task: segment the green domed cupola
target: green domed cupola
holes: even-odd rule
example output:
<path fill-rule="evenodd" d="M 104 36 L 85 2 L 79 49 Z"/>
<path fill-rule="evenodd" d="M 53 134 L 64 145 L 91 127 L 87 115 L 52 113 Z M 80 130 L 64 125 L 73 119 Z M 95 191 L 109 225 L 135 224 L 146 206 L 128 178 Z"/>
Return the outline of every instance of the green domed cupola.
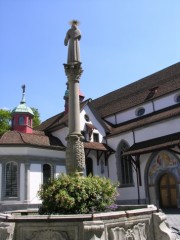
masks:
<path fill-rule="evenodd" d="M 12 118 L 13 116 L 12 122 L 12 126 L 13 130 L 14 130 L 26 133 L 32 133 L 32 121 L 34 114 L 31 108 L 27 106 L 26 107 L 25 92 L 25 85 L 23 85 L 22 88 L 23 90 L 22 95 L 22 99 L 19 105 L 12 110 Z"/>

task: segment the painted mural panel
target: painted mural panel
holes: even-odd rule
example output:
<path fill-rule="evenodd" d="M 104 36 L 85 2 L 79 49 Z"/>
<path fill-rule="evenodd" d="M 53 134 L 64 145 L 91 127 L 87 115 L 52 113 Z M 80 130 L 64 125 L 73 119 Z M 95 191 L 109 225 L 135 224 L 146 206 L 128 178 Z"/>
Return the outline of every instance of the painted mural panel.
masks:
<path fill-rule="evenodd" d="M 175 176 L 176 176 L 177 181 L 180 181 L 180 163 L 176 156 L 173 154 L 167 151 L 161 151 L 156 155 L 154 156 L 149 167 L 148 176 L 148 181 L 149 185 L 154 185 L 157 175 L 158 175 L 162 172 L 166 171 L 170 172 Z"/>

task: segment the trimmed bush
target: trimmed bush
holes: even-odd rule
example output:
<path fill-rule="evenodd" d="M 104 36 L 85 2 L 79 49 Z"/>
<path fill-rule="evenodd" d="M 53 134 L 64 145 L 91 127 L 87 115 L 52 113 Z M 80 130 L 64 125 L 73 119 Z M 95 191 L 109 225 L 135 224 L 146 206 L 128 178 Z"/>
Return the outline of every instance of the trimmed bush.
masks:
<path fill-rule="evenodd" d="M 103 178 L 96 176 L 92 176 L 84 177 L 76 173 L 70 175 L 62 174 L 57 178 L 43 185 L 42 186 L 38 193 L 39 196 L 42 201 L 42 205 L 39 209 L 39 214 L 82 214 L 89 213 L 93 210 L 96 212 L 100 212 L 106 210 L 107 207 L 113 204 L 117 195 L 117 189 L 116 191 L 117 184 L 113 184 L 109 179 L 103 177 Z"/>

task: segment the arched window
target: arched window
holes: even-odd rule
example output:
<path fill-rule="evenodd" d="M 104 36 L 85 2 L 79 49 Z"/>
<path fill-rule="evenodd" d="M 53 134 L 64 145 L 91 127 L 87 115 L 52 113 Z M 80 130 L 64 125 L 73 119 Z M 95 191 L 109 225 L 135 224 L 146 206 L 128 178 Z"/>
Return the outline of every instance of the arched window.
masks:
<path fill-rule="evenodd" d="M 90 174 L 94 175 L 93 174 L 93 160 L 90 158 L 86 158 L 85 162 L 86 166 L 86 175 L 88 176 Z"/>
<path fill-rule="evenodd" d="M 10 162 L 6 164 L 5 175 L 6 180 L 5 185 L 6 183 L 5 190 L 5 196 L 8 197 L 17 197 L 18 195 L 18 168 L 17 163 L 13 162 Z"/>
<path fill-rule="evenodd" d="M 48 164 L 44 164 L 43 167 L 43 184 L 47 183 L 51 178 L 51 166 Z"/>
<path fill-rule="evenodd" d="M 32 119 L 28 118 L 28 126 L 31 126 L 31 120 Z"/>
<path fill-rule="evenodd" d="M 19 125 L 24 125 L 24 117 L 22 116 L 20 116 L 18 120 Z"/>
<path fill-rule="evenodd" d="M 123 156 L 123 154 L 129 147 L 129 146 L 126 141 L 122 140 L 119 145 L 118 147 L 117 154 L 117 169 L 118 179 L 120 183 L 120 186 L 132 186 L 133 184 L 133 174 L 131 161 L 130 156 Z"/>

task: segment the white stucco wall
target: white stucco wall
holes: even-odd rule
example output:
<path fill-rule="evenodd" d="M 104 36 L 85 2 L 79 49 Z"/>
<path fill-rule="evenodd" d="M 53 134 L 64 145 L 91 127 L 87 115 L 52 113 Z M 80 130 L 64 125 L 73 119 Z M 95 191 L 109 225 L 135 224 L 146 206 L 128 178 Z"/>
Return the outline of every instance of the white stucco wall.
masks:
<path fill-rule="evenodd" d="M 167 135 L 174 133 L 175 133 L 178 131 L 180 131 L 180 118 L 178 117 L 172 119 L 168 119 L 165 121 L 157 122 L 148 126 L 147 126 L 137 129 L 134 131 L 135 135 L 135 142 L 139 142 L 144 141 L 155 138 Z"/>
<path fill-rule="evenodd" d="M 153 112 L 153 106 L 152 102 L 147 102 L 149 103 L 146 103 L 142 105 L 137 106 L 134 108 L 129 109 L 120 113 L 119 113 L 116 115 L 117 123 L 118 124 L 134 119 L 138 118 L 138 116 L 136 114 L 138 109 L 143 108 L 145 109 L 145 111 L 144 115 L 146 115 L 152 112 Z"/>
<path fill-rule="evenodd" d="M 34 148 L 30 147 L 8 147 L 2 146 L 4 147 L 0 147 L 0 155 L 19 155 L 30 156 L 45 157 L 60 158 L 64 159 L 65 157 L 65 151 L 60 151 L 49 149 Z"/>
<path fill-rule="evenodd" d="M 55 170 L 55 177 L 59 177 L 57 176 L 61 173 L 66 173 L 66 169 L 65 166 L 60 165 L 56 165 Z"/>
<path fill-rule="evenodd" d="M 133 131 L 129 131 L 118 135 L 114 135 L 113 137 L 109 137 L 107 138 L 107 142 L 108 146 L 109 146 L 116 151 L 119 144 L 122 140 L 125 140 L 130 146 L 134 144 L 134 142 Z"/>
<path fill-rule="evenodd" d="M 176 100 L 176 96 L 180 94 L 180 90 L 178 90 L 170 94 L 168 94 L 160 98 L 154 100 L 154 103 L 155 111 L 163 109 L 163 108 L 171 106 L 177 104 Z"/>
<path fill-rule="evenodd" d="M 113 114 L 113 115 L 106 117 L 105 120 L 112 124 L 115 124 L 113 125 L 117 124 L 116 119 L 116 114 Z"/>
<path fill-rule="evenodd" d="M 25 192 L 25 165 L 26 164 L 22 163 L 20 165 L 20 201 L 24 202 L 22 201 L 24 201 L 24 198 L 25 194 L 24 196 Z"/>
<path fill-rule="evenodd" d="M 103 127 L 100 123 L 96 118 L 92 112 L 88 105 L 87 105 L 81 110 L 80 115 L 80 130 L 82 131 L 86 130 L 86 126 L 85 125 L 86 123 L 94 125 L 97 129 L 95 129 L 94 128 L 93 133 L 98 133 L 99 135 L 99 141 L 102 142 L 103 140 L 103 136 L 105 136 L 105 132 Z M 63 128 L 56 131 L 52 132 L 52 135 L 60 139 L 65 146 L 67 145 L 66 138 L 68 134 L 68 128 L 66 127 Z M 84 117 L 85 114 L 89 116 L 90 121 L 86 121 Z M 92 138 L 91 140 L 93 140 Z"/>
<path fill-rule="evenodd" d="M 85 124 L 88 123 L 93 125 L 97 128 L 92 131 L 95 133 L 99 133 L 99 142 L 102 142 L 103 140 L 103 136 L 105 136 L 105 131 L 102 125 L 101 124 L 96 118 L 88 106 L 87 104 L 84 109 L 81 111 L 80 115 L 81 131 L 86 130 L 85 128 Z M 84 116 L 86 113 L 89 117 L 90 121 L 86 121 L 84 117 Z"/>
<path fill-rule="evenodd" d="M 115 154 L 114 154 L 110 155 L 110 156 L 108 160 L 109 166 L 109 178 L 112 179 L 113 182 L 117 182 L 118 180 L 117 175 L 116 160 Z"/>
<path fill-rule="evenodd" d="M 40 201 L 37 196 L 37 193 L 42 183 L 42 175 L 41 170 L 42 172 L 41 165 L 42 164 L 31 164 L 30 167 L 29 181 L 30 185 L 30 203 L 40 203 Z"/>
<path fill-rule="evenodd" d="M 135 142 L 139 142 L 144 141 L 166 135 L 170 134 L 175 133 L 179 130 L 180 130 L 180 118 L 178 117 L 175 118 L 149 125 L 139 129 L 134 130 Z M 145 199 L 147 198 L 145 188 L 146 188 L 145 183 L 145 171 L 147 163 L 151 155 L 152 154 L 145 154 L 140 156 L 140 166 L 141 174 L 142 186 L 139 187 L 140 193 L 140 199 Z M 120 188 L 118 189 L 120 194 L 118 198 L 120 200 L 127 200 L 136 199 L 138 198 L 137 189 L 137 185 L 136 174 L 134 170 L 134 183 L 135 183 L 134 187 Z M 128 142 L 130 146 L 134 144 L 133 133 L 131 132 L 127 132 L 119 135 L 117 135 L 112 138 L 108 138 L 108 145 L 112 147 L 113 149 L 117 150 L 118 145 L 122 139 Z M 115 181 L 117 181 L 118 177 L 117 178 L 116 158 L 116 154 L 114 154 L 109 157 L 109 166 L 110 178 Z"/>
<path fill-rule="evenodd" d="M 68 134 L 68 128 L 66 127 L 63 128 L 56 131 L 52 132 L 52 135 L 60 139 L 63 145 L 66 146 L 67 144 L 66 138 Z"/>

